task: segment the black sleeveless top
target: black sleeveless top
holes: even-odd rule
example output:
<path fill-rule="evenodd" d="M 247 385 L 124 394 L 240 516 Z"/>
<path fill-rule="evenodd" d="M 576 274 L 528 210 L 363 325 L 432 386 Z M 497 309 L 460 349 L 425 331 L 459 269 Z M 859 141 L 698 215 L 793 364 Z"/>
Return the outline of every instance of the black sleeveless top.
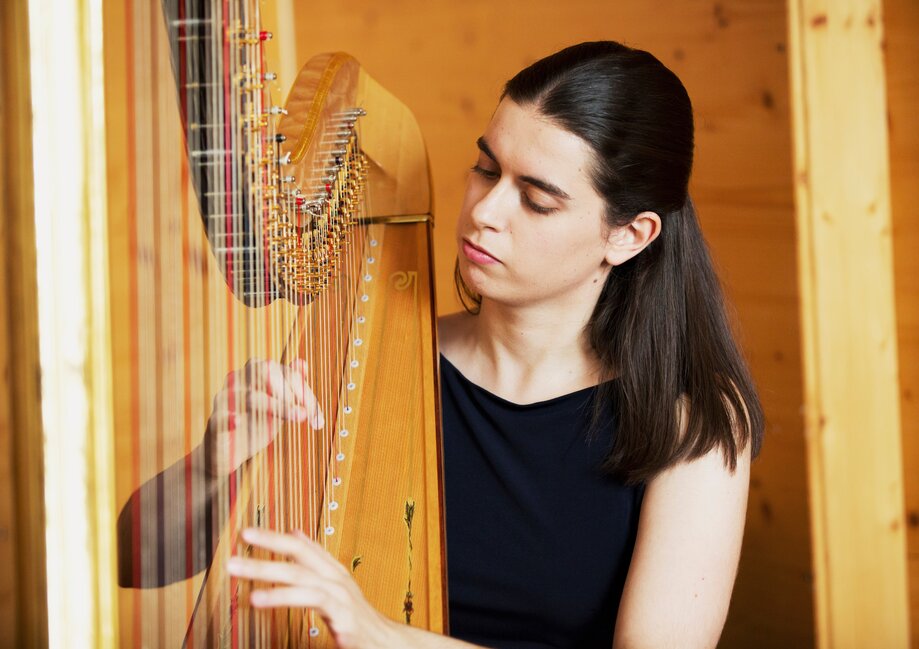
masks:
<path fill-rule="evenodd" d="M 615 407 L 609 406 L 601 432 L 588 437 L 594 387 L 539 403 L 519 405 L 503 399 L 470 382 L 441 355 L 449 612 L 450 635 L 487 647 L 506 649 L 545 649 L 549 648 L 610 649 L 619 602 L 634 546 L 643 487 L 625 487 L 598 470 L 610 446 L 615 428 Z"/>

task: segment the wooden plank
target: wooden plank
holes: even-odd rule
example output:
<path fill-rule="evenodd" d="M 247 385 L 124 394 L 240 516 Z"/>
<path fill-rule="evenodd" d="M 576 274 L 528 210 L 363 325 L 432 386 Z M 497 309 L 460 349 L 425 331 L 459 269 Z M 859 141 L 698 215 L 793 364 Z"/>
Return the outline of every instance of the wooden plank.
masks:
<path fill-rule="evenodd" d="M 10 315 L 7 284 L 9 279 L 5 265 L 0 267 L 0 315 L 3 325 L 0 331 L 0 405 L 0 565 L 15 567 L 17 547 L 13 531 L 17 524 L 14 498 L 16 493 L 16 477 L 13 471 L 13 435 L 14 427 L 11 409 L 11 398 L 12 386 L 9 377 L 8 370 L 12 362 L 9 335 L 6 325 Z M 19 627 L 19 603 L 16 596 L 19 576 L 14 568 L 0 572 L 0 646 L 15 646 Z M 3 218 L 0 222 L 0 236 L 5 240 L 7 236 L 7 220 Z M 6 205 L 6 189 L 5 182 L 0 185 L 0 204 Z M 8 173 L 4 158 L 0 157 L 0 173 Z"/>
<path fill-rule="evenodd" d="M 887 114 L 881 11 L 879 0 L 789 0 L 789 18 L 802 335 L 804 357 L 805 407 L 813 538 L 818 645 L 822 647 L 906 647 L 908 640 L 908 611 L 896 327 L 888 159 Z"/>
<path fill-rule="evenodd" d="M 4 154 L 0 172 L 0 198 L 4 213 L 0 223 L 0 235 L 5 251 L 0 270 L 0 439 L 0 562 L 0 646 L 42 647 L 48 644 L 45 557 L 42 435 L 40 402 L 38 328 L 32 160 L 32 113 L 30 83 L 28 14 L 26 2 L 0 2 L 0 26 L 8 36 L 0 45 L 4 60 L 17 62 L 0 70 L 0 116 L 4 125 L 0 140 Z"/>
<path fill-rule="evenodd" d="M 893 224 L 896 300 L 900 371 L 900 398 L 903 440 L 911 612 L 910 619 L 912 629 L 919 629 L 919 254 L 919 213 L 915 210 L 919 201 L 919 119 L 919 51 L 919 4 L 913 0 L 887 0 L 884 4 L 884 20 L 886 52 L 887 95 L 889 116 L 891 199 Z M 919 649 L 919 632 L 912 633 L 912 648 Z"/>
<path fill-rule="evenodd" d="M 108 248 L 106 164 L 107 109 L 105 90 L 107 84 L 104 51 L 93 44 L 103 42 L 105 19 L 103 3 L 80 3 L 81 18 L 88 36 L 82 41 L 81 92 L 85 104 L 93 106 L 93 110 L 83 116 L 86 165 L 85 181 L 86 193 L 83 216 L 87 256 L 93 262 L 85 266 L 87 330 L 86 377 L 88 410 L 86 459 L 89 479 L 87 503 L 89 557 L 92 567 L 92 595 L 94 600 L 91 636 L 96 648 L 118 647 L 118 609 L 116 516 L 114 482 L 114 442 L 111 340 Z"/>

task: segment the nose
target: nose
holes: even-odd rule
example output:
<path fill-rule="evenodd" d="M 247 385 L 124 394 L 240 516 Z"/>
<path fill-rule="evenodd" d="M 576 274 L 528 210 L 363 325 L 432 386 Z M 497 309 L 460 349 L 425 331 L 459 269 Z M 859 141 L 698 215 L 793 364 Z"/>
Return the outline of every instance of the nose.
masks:
<path fill-rule="evenodd" d="M 471 198 L 469 210 L 470 218 L 477 228 L 501 231 L 506 227 L 506 217 L 508 210 L 507 198 L 509 193 L 507 184 L 500 180 L 488 186 L 471 189 L 474 194 Z"/>

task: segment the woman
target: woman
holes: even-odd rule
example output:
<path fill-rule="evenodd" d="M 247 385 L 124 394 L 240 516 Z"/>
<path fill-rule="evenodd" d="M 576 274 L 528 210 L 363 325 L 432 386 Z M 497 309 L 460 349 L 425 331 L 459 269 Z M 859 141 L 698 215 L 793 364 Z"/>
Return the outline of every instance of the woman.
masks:
<path fill-rule="evenodd" d="M 693 149 L 691 102 L 678 78 L 650 54 L 611 42 L 578 44 L 537 62 L 511 79 L 479 145 L 457 227 L 457 281 L 471 311 L 440 320 L 451 631 L 458 638 L 494 647 L 715 647 L 726 617 L 741 546 L 751 461 L 761 445 L 763 420 L 755 389 L 726 321 L 719 286 L 687 192 Z M 306 537 L 247 529 L 245 540 L 290 559 L 285 563 L 232 558 L 229 568 L 234 575 L 277 585 L 251 594 L 255 607 L 312 607 L 324 618 L 341 647 L 462 647 L 464 642 L 413 629 L 384 618 L 368 604 L 346 570 Z"/>

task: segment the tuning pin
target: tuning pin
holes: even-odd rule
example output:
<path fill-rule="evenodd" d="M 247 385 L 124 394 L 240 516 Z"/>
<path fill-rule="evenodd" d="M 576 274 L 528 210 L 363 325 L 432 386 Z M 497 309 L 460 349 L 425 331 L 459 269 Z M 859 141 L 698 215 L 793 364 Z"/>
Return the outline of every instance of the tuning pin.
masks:
<path fill-rule="evenodd" d="M 269 110 L 270 114 L 276 115 L 280 114 L 287 115 L 288 111 L 285 109 L 279 106 L 272 106 Z"/>
<path fill-rule="evenodd" d="M 266 31 L 260 31 L 259 34 L 259 38 L 262 42 L 272 40 L 273 36 L 272 32 Z"/>
<path fill-rule="evenodd" d="M 287 138 L 284 134 L 276 134 L 273 139 L 274 139 L 274 142 L 280 143 L 285 142 Z"/>
<path fill-rule="evenodd" d="M 267 72 L 262 75 L 263 80 L 268 81 L 273 81 L 277 79 L 277 74 L 273 72 Z"/>

